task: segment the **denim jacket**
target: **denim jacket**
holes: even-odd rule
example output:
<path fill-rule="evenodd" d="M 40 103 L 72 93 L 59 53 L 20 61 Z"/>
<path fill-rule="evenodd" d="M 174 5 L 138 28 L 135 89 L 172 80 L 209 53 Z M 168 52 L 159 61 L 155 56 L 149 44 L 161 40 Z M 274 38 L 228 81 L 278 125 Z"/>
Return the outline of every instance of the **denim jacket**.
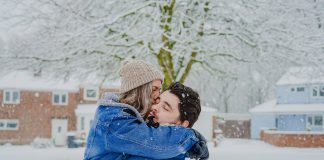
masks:
<path fill-rule="evenodd" d="M 184 159 L 187 151 L 195 144 L 199 141 L 195 135 L 194 130 L 178 126 L 161 126 L 157 128 L 149 127 L 146 124 L 143 119 L 135 108 L 129 105 L 118 102 L 118 96 L 114 94 L 106 94 L 99 104 L 90 130 L 84 155 L 84 160 L 98 160 L 134 159 Z M 135 114 L 135 116 L 126 111 L 131 109 Z"/>

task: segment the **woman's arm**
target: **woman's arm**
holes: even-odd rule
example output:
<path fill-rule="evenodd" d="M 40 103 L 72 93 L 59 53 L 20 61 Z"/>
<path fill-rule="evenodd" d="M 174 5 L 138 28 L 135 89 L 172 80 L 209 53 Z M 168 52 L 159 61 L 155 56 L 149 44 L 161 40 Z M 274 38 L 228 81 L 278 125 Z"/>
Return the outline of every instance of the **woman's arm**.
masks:
<path fill-rule="evenodd" d="M 122 153 L 150 158 L 159 159 L 164 159 L 176 157 L 186 153 L 191 147 L 199 141 L 195 134 L 193 130 L 179 126 L 162 126 L 158 128 L 153 128 L 149 127 L 144 123 L 139 122 L 136 117 L 123 115 L 125 116 L 117 116 L 110 122 L 108 126 L 103 123 L 98 125 L 102 130 L 106 131 L 106 136 L 105 140 L 107 149 L 112 152 Z"/>

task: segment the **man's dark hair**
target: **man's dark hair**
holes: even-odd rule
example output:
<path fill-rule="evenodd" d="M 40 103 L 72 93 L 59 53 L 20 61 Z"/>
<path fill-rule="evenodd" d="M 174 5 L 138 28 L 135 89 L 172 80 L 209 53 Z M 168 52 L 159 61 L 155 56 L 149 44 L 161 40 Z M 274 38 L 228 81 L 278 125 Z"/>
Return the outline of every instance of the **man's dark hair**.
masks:
<path fill-rule="evenodd" d="M 186 120 L 189 121 L 189 127 L 191 128 L 195 122 L 196 122 L 201 111 L 201 108 L 199 94 L 193 90 L 193 89 L 182 84 L 178 82 L 174 82 L 169 86 L 167 90 L 178 97 L 180 101 L 179 105 L 180 119 L 182 122 Z"/>

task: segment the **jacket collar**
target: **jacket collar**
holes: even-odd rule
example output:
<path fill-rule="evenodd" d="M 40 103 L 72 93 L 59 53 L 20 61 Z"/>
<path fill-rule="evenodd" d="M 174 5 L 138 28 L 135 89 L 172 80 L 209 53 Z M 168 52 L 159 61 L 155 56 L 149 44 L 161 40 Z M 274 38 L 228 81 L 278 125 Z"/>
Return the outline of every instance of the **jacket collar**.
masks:
<path fill-rule="evenodd" d="M 98 105 L 108 106 L 115 107 L 120 107 L 129 109 L 133 111 L 138 119 L 139 120 L 144 123 L 145 123 L 144 119 L 143 119 L 138 111 L 132 106 L 124 103 L 120 103 L 119 100 L 119 99 L 118 95 L 114 93 L 110 93 L 106 92 L 106 94 L 105 92 L 100 100 L 99 99 Z"/>

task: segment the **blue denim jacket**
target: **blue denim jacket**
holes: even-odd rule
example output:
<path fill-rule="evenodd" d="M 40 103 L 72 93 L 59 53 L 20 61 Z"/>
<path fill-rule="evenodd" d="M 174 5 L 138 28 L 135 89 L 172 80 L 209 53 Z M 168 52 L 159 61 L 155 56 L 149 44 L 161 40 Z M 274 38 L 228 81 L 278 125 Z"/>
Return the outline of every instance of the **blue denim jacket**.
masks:
<path fill-rule="evenodd" d="M 101 160 L 133 159 L 185 159 L 185 153 L 198 141 L 193 130 L 179 126 L 161 126 L 157 128 L 149 127 L 146 124 L 143 119 L 134 107 L 126 104 L 119 103 L 117 95 L 111 94 L 106 94 L 104 99 L 99 104 L 88 136 L 86 148 L 84 156 L 85 160 Z M 136 115 L 135 117 L 124 110 L 132 110 Z"/>

